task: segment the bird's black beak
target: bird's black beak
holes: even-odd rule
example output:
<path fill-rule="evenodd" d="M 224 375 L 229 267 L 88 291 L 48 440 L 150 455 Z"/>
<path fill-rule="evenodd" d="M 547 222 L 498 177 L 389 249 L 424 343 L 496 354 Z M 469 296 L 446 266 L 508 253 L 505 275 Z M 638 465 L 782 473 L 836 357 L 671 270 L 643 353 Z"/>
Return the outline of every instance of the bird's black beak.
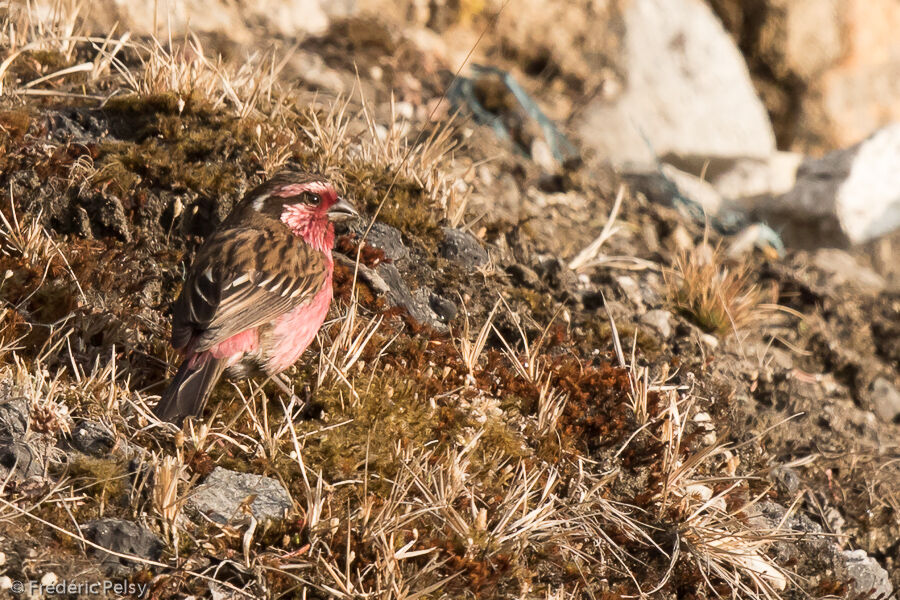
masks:
<path fill-rule="evenodd" d="M 330 207 L 327 214 L 330 221 L 335 222 L 350 220 L 359 217 L 359 213 L 350 201 L 340 197 L 337 202 Z"/>

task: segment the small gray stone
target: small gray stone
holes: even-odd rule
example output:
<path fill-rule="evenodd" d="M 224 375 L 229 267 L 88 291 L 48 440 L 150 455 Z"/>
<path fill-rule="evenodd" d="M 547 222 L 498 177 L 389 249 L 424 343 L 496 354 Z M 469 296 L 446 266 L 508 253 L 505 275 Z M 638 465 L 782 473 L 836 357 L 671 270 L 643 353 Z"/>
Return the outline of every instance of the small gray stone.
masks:
<path fill-rule="evenodd" d="M 429 297 L 429 306 L 438 316 L 445 323 L 450 321 L 456 317 L 458 310 L 455 303 L 432 292 Z"/>
<path fill-rule="evenodd" d="M 85 528 L 85 532 L 89 540 L 114 552 L 131 555 L 146 559 L 157 560 L 160 556 L 164 547 L 163 541 L 147 527 L 131 521 L 111 518 L 90 521 Z M 101 565 L 106 572 L 119 576 L 126 575 L 135 569 L 141 568 L 141 563 L 123 558 L 94 548 L 93 552 L 101 558 Z"/>
<path fill-rule="evenodd" d="M 489 260 L 488 254 L 477 239 L 469 233 L 463 230 L 443 226 L 444 239 L 439 243 L 439 251 L 442 257 L 448 260 L 459 264 L 469 269 L 474 270 L 487 264 Z"/>
<path fill-rule="evenodd" d="M 900 393 L 892 383 L 883 377 L 879 377 L 873 382 L 872 387 L 871 396 L 875 414 L 883 421 L 888 422 L 896 422 L 900 416 Z"/>
<path fill-rule="evenodd" d="M 111 431 L 105 426 L 97 421 L 85 420 L 78 424 L 72 434 L 72 442 L 74 447 L 84 453 L 94 456 L 100 456 L 108 454 L 115 444 L 115 437 Z"/>
<path fill-rule="evenodd" d="M 29 477 L 43 475 L 43 469 L 38 452 L 30 444 L 4 436 L 0 438 L 0 480 L 5 479 L 11 472 L 16 479 L 25 479 Z"/>
<path fill-rule="evenodd" d="M 645 308 L 640 286 L 634 278 L 627 276 L 616 277 L 616 281 L 625 296 L 639 312 L 643 312 Z"/>
<path fill-rule="evenodd" d="M 284 487 L 275 479 L 254 474 L 234 472 L 217 466 L 203 483 L 194 490 L 187 503 L 187 508 L 201 513 L 220 524 L 243 521 L 246 517 L 240 510 L 242 503 L 250 497 L 254 497 L 249 506 L 251 513 L 260 522 L 278 521 L 284 518 L 286 512 L 292 508 L 291 499 Z"/>
<path fill-rule="evenodd" d="M 432 327 L 440 331 L 446 330 L 446 326 L 430 306 L 431 291 L 426 287 L 421 287 L 414 291 L 410 291 L 398 269 L 392 264 L 380 263 L 375 270 L 388 287 L 388 291 L 385 295 L 387 302 L 390 306 L 398 306 L 404 308 L 412 319 L 419 323 Z"/>
<path fill-rule="evenodd" d="M 30 443 L 37 440 L 29 440 L 26 435 L 30 418 L 30 404 L 27 398 L 19 396 L 9 396 L 0 403 L 0 481 L 11 475 L 16 479 L 25 479 L 29 477 L 43 474 L 43 467 L 40 458 L 40 451 Z M 9 393 L 8 389 L 3 391 Z"/>
<path fill-rule="evenodd" d="M 845 251 L 834 248 L 821 248 L 814 253 L 811 260 L 811 264 L 829 275 L 829 284 L 833 286 L 848 285 L 852 286 L 855 290 L 875 294 L 882 292 L 887 284 L 883 277 L 872 270 L 858 263 L 856 259 Z"/>
<path fill-rule="evenodd" d="M 27 398 L 23 397 L 12 397 L 0 402 L 0 435 L 4 434 L 13 437 L 20 437 L 24 435 L 30 420 L 30 406 Z"/>
<path fill-rule="evenodd" d="M 349 267 L 358 269 L 359 277 L 378 295 L 383 296 L 390 307 L 400 307 L 406 310 L 410 317 L 417 322 L 431 327 L 438 331 L 446 331 L 446 326 L 439 316 L 432 307 L 431 297 L 433 294 L 429 288 L 423 286 L 414 292 L 410 291 L 398 269 L 393 263 L 381 262 L 373 269 L 361 263 L 357 265 L 349 258 L 336 252 L 335 259 Z"/>
<path fill-rule="evenodd" d="M 778 466 L 772 469 L 772 475 L 785 493 L 790 496 L 794 496 L 800 488 L 802 481 L 796 469 Z"/>
<path fill-rule="evenodd" d="M 667 339 L 671 337 L 672 333 L 672 328 L 671 324 L 672 314 L 666 310 L 659 309 L 649 311 L 640 317 L 641 322 L 657 331 L 663 339 Z"/>
<path fill-rule="evenodd" d="M 409 257 L 409 251 L 403 243 L 400 231 L 393 227 L 384 223 L 376 221 L 366 238 L 366 244 L 378 249 L 382 250 L 387 258 L 393 261 L 400 261 Z M 365 230 L 364 225 L 358 233 L 361 235 Z"/>
<path fill-rule="evenodd" d="M 867 555 L 864 550 L 846 550 L 841 553 L 846 574 L 851 581 L 850 586 L 850 596 L 877 598 L 890 598 L 893 593 L 893 588 L 887 571 L 873 558 Z"/>

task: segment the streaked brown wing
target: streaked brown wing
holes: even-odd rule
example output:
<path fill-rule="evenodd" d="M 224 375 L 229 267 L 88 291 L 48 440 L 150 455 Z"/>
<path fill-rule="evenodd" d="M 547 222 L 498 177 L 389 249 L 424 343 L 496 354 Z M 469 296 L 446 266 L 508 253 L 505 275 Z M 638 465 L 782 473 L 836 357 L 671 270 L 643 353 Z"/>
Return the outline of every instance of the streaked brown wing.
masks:
<path fill-rule="evenodd" d="M 325 274 L 324 256 L 287 232 L 274 229 L 233 229 L 217 233 L 207 241 L 197 254 L 180 295 L 174 305 L 172 344 L 175 348 L 184 348 L 193 340 L 192 351 L 201 352 L 243 331 L 265 324 L 311 298 L 323 285 Z"/>

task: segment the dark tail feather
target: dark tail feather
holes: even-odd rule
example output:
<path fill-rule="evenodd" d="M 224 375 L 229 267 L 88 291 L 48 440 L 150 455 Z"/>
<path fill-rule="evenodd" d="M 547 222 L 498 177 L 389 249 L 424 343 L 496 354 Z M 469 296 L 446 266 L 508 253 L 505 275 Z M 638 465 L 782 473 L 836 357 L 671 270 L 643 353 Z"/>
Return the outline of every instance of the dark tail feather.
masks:
<path fill-rule="evenodd" d="M 195 362 L 188 359 L 183 362 L 159 402 L 154 409 L 154 413 L 159 419 L 179 424 L 188 416 L 199 416 L 215 384 L 220 377 L 226 365 L 225 360 L 215 358 L 208 354 L 203 354 Z M 192 361 L 196 364 L 188 366 Z"/>

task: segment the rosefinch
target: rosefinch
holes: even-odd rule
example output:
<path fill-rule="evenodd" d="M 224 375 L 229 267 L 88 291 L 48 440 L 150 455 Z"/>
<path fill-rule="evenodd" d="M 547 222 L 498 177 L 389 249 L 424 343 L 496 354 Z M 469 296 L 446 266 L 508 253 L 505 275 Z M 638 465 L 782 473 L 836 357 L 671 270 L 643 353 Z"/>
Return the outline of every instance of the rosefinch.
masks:
<path fill-rule="evenodd" d="M 286 169 L 250 192 L 198 251 L 173 309 L 172 345 L 185 355 L 181 366 L 153 412 L 161 419 L 180 424 L 186 416 L 199 416 L 209 395 L 224 370 L 237 379 L 256 374 L 275 376 L 293 364 L 310 344 L 325 319 L 332 297 L 334 222 L 359 216 L 350 202 L 339 198 L 333 186 L 317 175 Z"/>

